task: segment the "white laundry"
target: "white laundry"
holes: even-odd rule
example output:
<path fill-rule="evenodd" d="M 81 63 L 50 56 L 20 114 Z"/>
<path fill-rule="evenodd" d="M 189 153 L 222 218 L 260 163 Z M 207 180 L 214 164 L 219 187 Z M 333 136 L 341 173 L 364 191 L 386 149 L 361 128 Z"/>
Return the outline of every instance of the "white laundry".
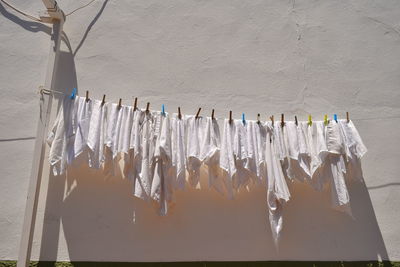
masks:
<path fill-rule="evenodd" d="M 176 189 L 184 189 L 186 180 L 186 164 L 185 133 L 185 127 L 184 120 L 179 118 L 178 114 L 173 113 L 171 120 L 171 141 L 172 153 L 171 157 L 172 161 L 172 165 L 174 169 L 174 173 L 173 178 L 175 179 L 174 184 Z"/>
<path fill-rule="evenodd" d="M 345 153 L 347 161 L 346 163 L 347 175 L 348 179 L 363 182 L 363 176 L 360 158 L 368 151 L 362 140 L 359 134 L 352 121 L 347 122 L 347 120 L 340 120 L 338 121 L 340 128 L 341 132 L 345 145 Z"/>
<path fill-rule="evenodd" d="M 136 174 L 137 174 L 134 185 L 134 190 L 133 194 L 137 197 L 146 200 L 150 199 L 152 180 L 154 168 L 152 168 L 153 163 L 154 151 L 156 143 L 156 136 L 155 134 L 159 127 L 160 120 L 156 118 L 162 115 L 152 112 L 144 112 L 144 116 L 142 124 L 140 128 L 140 151 L 136 166 Z"/>
<path fill-rule="evenodd" d="M 158 125 L 155 129 L 155 136 L 156 142 L 153 161 L 154 171 L 154 175 L 152 180 L 151 191 L 151 198 L 158 202 L 159 204 L 160 215 L 166 215 L 168 210 L 168 205 L 172 200 L 173 191 L 174 187 L 172 174 L 171 170 L 172 166 L 171 157 L 172 150 L 171 149 L 170 121 L 169 117 L 166 113 L 165 115 L 156 116 L 154 120 L 157 120 L 156 125 Z"/>
<path fill-rule="evenodd" d="M 332 201 L 332 205 L 335 209 L 346 212 L 351 216 L 350 199 L 349 194 L 347 188 L 344 175 L 346 171 L 344 160 L 343 158 L 344 146 L 340 131 L 339 124 L 335 122 L 331 122 L 326 125 L 326 143 L 329 154 L 326 159 L 326 165 L 330 169 L 330 173 L 324 176 L 325 180 L 329 180 L 328 181 L 330 185 Z"/>
<path fill-rule="evenodd" d="M 47 141 L 50 146 L 49 157 L 49 162 L 52 167 L 54 175 L 60 175 L 64 174 L 67 165 L 71 164 L 73 159 L 75 155 L 74 150 L 74 142 L 76 131 L 76 111 L 79 104 L 79 98 L 70 99 L 67 95 L 62 99 L 62 103 L 59 112 L 51 130 L 50 131 L 47 138 Z"/>
<path fill-rule="evenodd" d="M 235 182 L 234 182 L 237 170 L 236 168 L 234 150 L 234 143 L 235 127 L 234 123 L 229 121 L 229 119 L 225 119 L 224 122 L 223 135 L 221 139 L 220 160 L 220 167 L 225 173 L 223 179 L 228 198 L 233 198 L 233 191 Z"/>
<path fill-rule="evenodd" d="M 279 155 L 279 150 L 275 146 L 276 142 L 275 137 L 274 130 L 271 123 L 267 122 L 265 125 L 266 133 L 266 137 L 265 156 L 267 171 L 267 201 L 269 213 L 269 218 L 272 234 L 276 245 L 277 245 L 283 226 L 283 221 L 282 212 L 283 206 L 290 198 L 290 194 L 282 169 L 280 162 Z"/>
<path fill-rule="evenodd" d="M 102 167 L 114 174 L 117 167 L 123 162 L 123 176 L 129 178 L 133 184 L 133 196 L 156 203 L 161 215 L 165 215 L 174 199 L 174 191 L 185 187 L 186 181 L 193 186 L 198 187 L 201 173 L 207 170 L 209 186 L 231 198 L 237 193 L 260 184 L 266 177 L 269 218 L 274 240 L 277 244 L 283 225 L 283 206 L 290 198 L 290 192 L 287 183 L 295 178 L 309 183 L 317 190 L 321 190 L 328 184 L 331 191 L 332 205 L 335 209 L 346 212 L 351 215 L 350 196 L 347 186 L 352 179 L 362 181 L 361 158 L 367 151 L 354 124 L 345 120 L 331 121 L 326 125 L 321 121 L 314 121 L 311 126 L 306 122 L 297 122 L 287 121 L 282 128 L 280 121 L 274 124 L 252 121 L 232 120 L 224 119 L 223 124 L 224 129 L 221 135 L 217 120 L 207 117 L 198 117 L 187 115 L 180 119 L 176 113 L 172 115 L 146 111 L 109 103 L 104 105 L 99 100 L 87 100 L 78 96 L 73 99 L 67 96 L 61 100 L 60 110 L 46 140 L 50 143 L 49 159 L 54 175 L 63 174 L 68 166 L 75 162 L 80 163 L 87 160 L 89 167 L 98 168 Z"/>
<path fill-rule="evenodd" d="M 326 145 L 325 132 L 325 126 L 323 121 L 314 121 L 311 126 L 309 125 L 302 127 L 307 127 L 308 136 L 308 142 L 310 154 L 310 165 L 311 183 L 315 189 L 321 191 L 324 183 L 323 170 L 321 167 L 328 153 L 328 150 Z"/>
<path fill-rule="evenodd" d="M 224 192 L 222 181 L 222 178 L 219 166 L 220 154 L 220 135 L 219 126 L 217 120 L 207 117 L 203 119 L 206 121 L 205 126 L 205 133 L 201 150 L 202 152 L 201 158 L 204 158 L 204 163 L 207 167 L 208 174 L 209 178 L 209 187 L 211 187 L 223 194 Z"/>
<path fill-rule="evenodd" d="M 265 128 L 260 122 L 252 121 L 246 121 L 247 143 L 248 165 L 251 172 L 256 183 L 259 184 L 265 177 L 264 173 L 265 151 L 266 133 Z"/>
<path fill-rule="evenodd" d="M 93 100 L 92 108 L 92 112 L 89 126 L 88 139 L 87 143 L 90 150 L 89 153 L 89 166 L 97 169 L 100 168 L 104 161 L 104 152 L 105 136 L 107 121 L 107 105 L 103 105 L 101 101 L 97 100 Z"/>
<path fill-rule="evenodd" d="M 91 99 L 87 99 L 83 97 L 76 96 L 77 105 L 76 124 L 76 133 L 74 143 L 74 158 L 76 158 L 80 155 L 86 150 L 86 154 L 82 161 L 88 161 L 88 154 L 87 146 L 88 138 L 90 123 L 92 112 L 92 106 L 93 102 Z"/>
<path fill-rule="evenodd" d="M 247 127 L 248 123 L 241 120 L 233 120 L 232 124 L 235 126 L 234 131 L 234 142 L 233 151 L 235 159 L 236 173 L 233 185 L 236 190 L 245 189 L 249 186 L 251 181 L 255 181 L 257 179 L 255 177 L 256 173 L 251 171 L 254 170 L 255 172 L 255 164 L 254 159 L 252 155 L 253 151 L 253 147 L 252 138 L 248 139 L 251 137 L 251 129 L 249 132 Z M 250 131 L 250 135 L 248 134 Z"/>
<path fill-rule="evenodd" d="M 187 156 L 187 161 L 186 166 L 188 173 L 188 181 L 191 186 L 195 187 L 199 184 L 200 178 L 200 168 L 205 158 L 206 154 L 203 150 L 206 149 L 203 147 L 206 130 L 206 120 L 202 117 L 197 118 L 194 116 L 188 115 L 190 116 L 185 116 L 185 121 L 187 136 L 187 150 L 186 148 Z"/>

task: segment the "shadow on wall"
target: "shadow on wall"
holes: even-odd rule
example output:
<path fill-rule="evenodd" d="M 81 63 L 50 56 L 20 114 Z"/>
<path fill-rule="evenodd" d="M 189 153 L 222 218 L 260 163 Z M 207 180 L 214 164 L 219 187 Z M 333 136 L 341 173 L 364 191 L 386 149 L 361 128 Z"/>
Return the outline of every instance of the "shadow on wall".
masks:
<path fill-rule="evenodd" d="M 284 217 L 284 229 L 278 252 L 274 247 L 267 217 L 266 192 L 263 187 L 239 194 L 235 200 L 229 200 L 215 192 L 205 188 L 200 190 L 190 189 L 176 194 L 176 204 L 165 217 L 158 217 L 156 207 L 135 198 L 131 194 L 131 183 L 120 176 L 107 177 L 100 171 L 82 167 L 69 167 L 67 177 L 49 177 L 50 183 L 47 199 L 40 260 L 53 261 L 57 259 L 58 241 L 61 224 L 67 244 L 69 259 L 73 261 L 117 261 L 122 262 L 145 261 L 221 261 L 299 260 L 332 261 L 371 260 L 388 260 L 386 249 L 377 223 L 368 192 L 363 184 L 353 184 L 349 187 L 354 220 L 344 213 L 337 212 L 330 208 L 330 192 L 316 192 L 307 185 L 297 183 L 292 185 L 292 200 L 285 206 Z"/>

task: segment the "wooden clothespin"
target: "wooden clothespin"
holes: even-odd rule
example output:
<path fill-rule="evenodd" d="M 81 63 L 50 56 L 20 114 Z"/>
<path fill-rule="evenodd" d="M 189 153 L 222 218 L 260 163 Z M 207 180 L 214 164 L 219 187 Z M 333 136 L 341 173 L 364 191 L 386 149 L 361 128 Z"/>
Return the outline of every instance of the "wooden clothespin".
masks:
<path fill-rule="evenodd" d="M 230 111 L 229 114 L 229 123 L 233 122 L 232 121 L 232 111 Z"/>
<path fill-rule="evenodd" d="M 215 119 L 214 114 L 214 109 L 212 109 L 211 117 L 213 121 Z"/>
<path fill-rule="evenodd" d="M 118 108 L 120 108 L 122 107 L 122 99 L 121 98 L 119 99 Z"/>
<path fill-rule="evenodd" d="M 181 114 L 181 110 L 179 106 L 178 109 L 178 118 L 181 119 L 182 118 Z"/>
<path fill-rule="evenodd" d="M 324 117 L 324 124 L 327 125 L 329 124 L 328 115 L 325 114 Z"/>
<path fill-rule="evenodd" d="M 137 97 L 135 97 L 134 102 L 134 111 L 137 110 Z"/>
<path fill-rule="evenodd" d="M 295 123 L 297 127 L 298 125 L 298 120 L 296 115 L 295 117 Z"/>
<path fill-rule="evenodd" d="M 149 112 L 150 102 L 147 102 L 146 109 L 147 114 Z"/>
<path fill-rule="evenodd" d="M 311 126 L 312 124 L 312 117 L 310 114 L 308 117 L 308 125 Z"/>
<path fill-rule="evenodd" d="M 89 91 L 86 91 L 86 102 L 90 101 L 89 100 Z"/>
<path fill-rule="evenodd" d="M 273 115 L 269 117 L 271 118 L 270 119 L 272 123 L 273 128 L 274 126 L 274 115 Z"/>
<path fill-rule="evenodd" d="M 346 112 L 346 115 L 347 123 L 351 122 L 350 121 L 349 116 L 349 112 Z"/>
<path fill-rule="evenodd" d="M 260 113 L 258 113 L 257 116 L 257 123 L 260 124 L 261 123 L 260 120 Z"/>
<path fill-rule="evenodd" d="M 284 118 L 284 114 L 281 114 L 281 127 L 283 128 L 285 125 Z"/>
<path fill-rule="evenodd" d="M 201 109 L 202 108 L 199 108 L 196 114 L 195 118 L 197 119 L 199 116 Z"/>
<path fill-rule="evenodd" d="M 104 93 L 102 100 L 101 105 L 104 105 L 105 104 L 105 100 L 106 96 Z"/>

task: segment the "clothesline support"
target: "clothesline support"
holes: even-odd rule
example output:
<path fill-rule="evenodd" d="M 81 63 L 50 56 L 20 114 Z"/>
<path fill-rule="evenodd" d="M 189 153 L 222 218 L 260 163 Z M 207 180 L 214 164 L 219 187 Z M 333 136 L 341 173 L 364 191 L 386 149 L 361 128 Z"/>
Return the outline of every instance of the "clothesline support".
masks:
<path fill-rule="evenodd" d="M 41 181 L 45 149 L 45 145 L 44 138 L 47 131 L 52 104 L 53 94 L 41 94 L 41 104 L 40 115 L 38 121 L 33 158 L 27 195 L 25 212 L 18 257 L 17 267 L 25 267 L 29 266 L 37 210 Z M 65 21 L 65 15 L 54 0 L 42 0 L 47 10 L 40 17 L 52 23 L 51 42 L 45 81 L 45 87 L 51 90 L 55 89 L 56 76 L 59 58 L 59 54 L 62 29 Z"/>

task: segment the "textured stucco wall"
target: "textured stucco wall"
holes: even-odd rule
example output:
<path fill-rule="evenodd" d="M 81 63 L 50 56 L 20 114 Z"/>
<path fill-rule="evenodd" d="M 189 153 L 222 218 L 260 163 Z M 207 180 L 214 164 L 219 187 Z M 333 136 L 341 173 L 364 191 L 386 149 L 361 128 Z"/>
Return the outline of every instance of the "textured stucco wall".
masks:
<path fill-rule="evenodd" d="M 235 201 L 230 201 L 209 190 L 189 190 L 177 194 L 177 203 L 169 217 L 158 217 L 152 207 L 132 198 L 130 184 L 118 177 L 105 178 L 101 173 L 83 167 L 70 169 L 68 177 L 51 177 L 45 163 L 33 251 L 33 259 L 49 260 L 106 261 L 239 260 L 370 260 L 383 259 L 400 260 L 400 215 L 399 172 L 400 146 L 398 140 L 400 133 L 400 1 L 182 1 L 115 1 L 97 0 L 90 6 L 68 17 L 64 29 L 65 35 L 57 84 L 58 89 L 77 87 L 82 94 L 89 89 L 93 97 L 100 98 L 104 92 L 110 102 L 122 97 L 127 104 L 137 95 L 141 106 L 148 100 L 156 110 L 165 103 L 167 110 L 176 110 L 178 104 L 184 113 L 194 113 L 200 105 L 205 115 L 215 108 L 217 117 L 227 116 L 232 109 L 236 118 L 244 111 L 253 120 L 258 112 L 266 116 L 284 112 L 288 119 L 295 114 L 303 120 L 310 112 L 317 120 L 328 114 L 350 112 L 369 150 L 363 161 L 365 185 L 354 185 L 350 189 L 355 221 L 330 209 L 329 194 L 315 192 L 302 185 L 293 187 L 293 197 L 285 211 L 285 227 L 279 253 L 274 249 L 266 215 L 265 192 L 262 188 L 251 193 L 239 195 Z M 17 259 L 38 111 L 37 85 L 43 84 L 49 46 L 49 28 L 15 16 L 0 5 L 0 142 L 0 259 Z M 43 8 L 41 2 L 14 0 L 14 4 L 31 13 Z M 59 1 L 60 6 L 67 12 L 84 3 L 82 1 Z"/>

